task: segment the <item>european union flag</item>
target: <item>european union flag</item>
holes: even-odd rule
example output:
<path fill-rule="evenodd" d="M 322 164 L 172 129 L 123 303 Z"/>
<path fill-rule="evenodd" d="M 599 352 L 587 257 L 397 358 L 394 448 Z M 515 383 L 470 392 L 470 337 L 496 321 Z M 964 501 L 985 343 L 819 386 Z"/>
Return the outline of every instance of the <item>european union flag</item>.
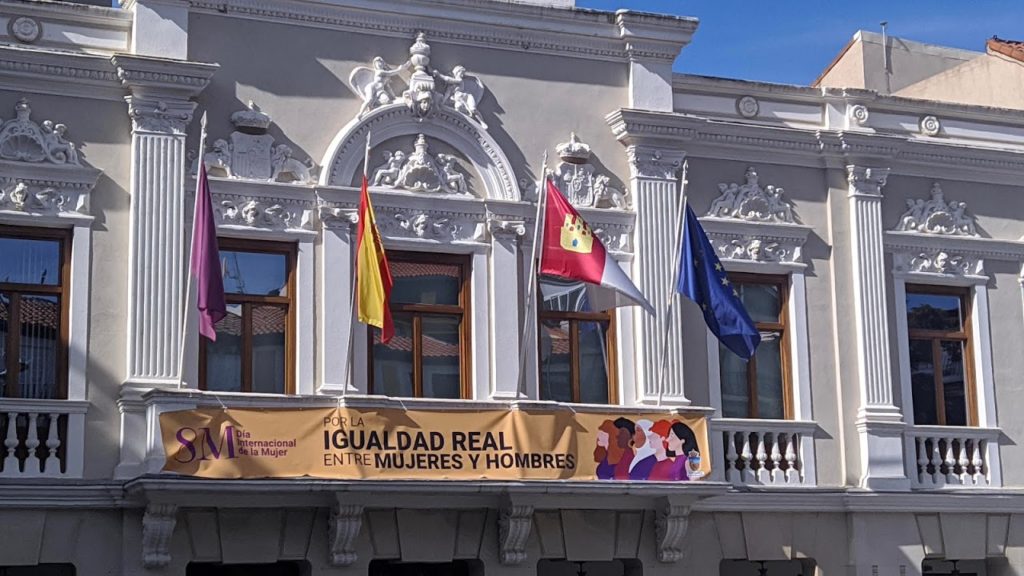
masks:
<path fill-rule="evenodd" d="M 681 251 L 680 272 L 677 285 L 677 291 L 701 306 L 706 323 L 713 334 L 730 350 L 744 359 L 751 359 L 760 341 L 760 335 L 739 297 L 739 292 L 728 278 L 725 270 L 692 209 L 687 205 L 686 210 Z"/>

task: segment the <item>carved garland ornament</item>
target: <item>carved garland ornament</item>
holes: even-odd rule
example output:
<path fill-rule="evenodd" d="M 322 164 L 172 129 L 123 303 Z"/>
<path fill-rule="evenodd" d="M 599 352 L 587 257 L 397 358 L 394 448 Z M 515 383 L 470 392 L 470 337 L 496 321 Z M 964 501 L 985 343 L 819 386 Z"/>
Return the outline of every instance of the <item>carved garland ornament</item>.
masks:
<path fill-rule="evenodd" d="M 430 66 L 431 48 L 425 39 L 425 34 L 419 33 L 409 50 L 410 59 L 398 66 L 391 66 L 380 57 L 375 57 L 369 67 L 360 66 L 353 70 L 349 79 L 350 88 L 364 101 L 359 114 L 360 119 L 375 108 L 402 102 L 416 115 L 422 118 L 429 117 L 441 106 L 446 106 L 475 121 L 486 131 L 487 127 L 477 107 L 486 92 L 479 78 L 467 74 L 464 66 L 455 66 L 449 76 Z"/>
<path fill-rule="evenodd" d="M 267 133 L 272 119 L 250 100 L 247 109 L 231 114 L 231 122 L 237 129 L 226 139 L 216 139 L 203 154 L 203 161 L 211 174 L 236 179 L 257 180 L 311 184 L 316 181 L 317 168 L 310 158 L 303 162 L 295 158 L 293 149 L 285 144 L 275 144 L 274 137 Z"/>
<path fill-rule="evenodd" d="M 419 192 L 469 195 L 467 180 L 464 174 L 459 171 L 457 158 L 448 154 L 430 154 L 426 137 L 420 133 L 414 144 L 414 148 L 411 152 L 383 150 L 385 162 L 374 169 L 371 186 Z"/>
<path fill-rule="evenodd" d="M 81 166 L 75 146 L 65 138 L 67 125 L 47 120 L 39 124 L 31 119 L 31 108 L 26 98 L 22 98 L 14 107 L 15 117 L 5 122 L 0 122 L 0 159 L 37 163 L 44 163 Z"/>
<path fill-rule="evenodd" d="M 87 213 L 87 195 L 77 192 L 59 191 L 52 187 L 31 186 L 20 180 L 0 189 L 0 209 L 39 214 L 53 214 L 69 212 Z"/>
<path fill-rule="evenodd" d="M 782 198 L 785 189 L 769 185 L 763 188 L 759 185 L 757 171 L 751 166 L 746 172 L 744 185 L 734 183 L 718 185 L 720 195 L 712 203 L 706 216 L 716 218 L 736 219 L 755 222 L 765 222 L 795 224 L 794 212 L 790 203 Z"/>
<path fill-rule="evenodd" d="M 896 230 L 940 235 L 978 237 L 974 217 L 966 213 L 966 203 L 961 201 L 946 201 L 943 192 L 939 183 L 933 183 L 929 200 L 919 199 L 908 199 L 906 203 L 908 208 L 900 218 Z"/>
<path fill-rule="evenodd" d="M 311 210 L 299 208 L 290 208 L 278 203 L 267 205 L 262 199 L 241 199 L 239 200 L 222 200 L 218 211 L 224 224 L 273 229 L 311 229 L 312 225 L 311 219 L 312 215 Z"/>
<path fill-rule="evenodd" d="M 573 131 L 569 140 L 556 146 L 556 150 L 561 160 L 554 172 L 561 191 L 572 205 L 579 207 L 610 208 L 627 211 L 630 207 L 628 195 L 610 185 L 611 180 L 607 175 L 597 174 L 595 168 L 590 162 L 591 150 L 590 146 L 582 142 Z"/>
<path fill-rule="evenodd" d="M 898 252 L 894 254 L 894 268 L 896 272 L 913 273 L 940 274 L 958 276 L 984 276 L 984 262 L 981 258 L 972 255 L 958 254 L 940 249 L 927 250 Z"/>

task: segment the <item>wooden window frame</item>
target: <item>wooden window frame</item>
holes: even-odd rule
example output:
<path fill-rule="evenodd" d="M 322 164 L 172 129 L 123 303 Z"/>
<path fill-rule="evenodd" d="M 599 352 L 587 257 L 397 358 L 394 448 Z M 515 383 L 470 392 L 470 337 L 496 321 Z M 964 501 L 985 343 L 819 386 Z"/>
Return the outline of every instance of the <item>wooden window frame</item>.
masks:
<path fill-rule="evenodd" d="M 252 307 L 258 305 L 287 306 L 285 318 L 285 384 L 283 394 L 295 394 L 295 331 L 296 312 L 295 308 L 297 247 L 294 242 L 282 242 L 218 237 L 218 249 L 224 251 L 231 251 L 285 255 L 287 270 L 286 288 L 288 296 L 266 296 L 225 293 L 225 300 L 228 305 L 241 304 L 243 308 L 242 317 L 243 328 L 242 333 L 241 377 L 242 393 L 252 393 L 253 376 L 252 371 Z M 200 336 L 199 371 L 199 390 L 207 390 L 207 340 Z"/>
<path fill-rule="evenodd" d="M 541 286 L 539 278 L 535 288 L 538 298 L 537 347 L 539 399 L 544 400 L 550 396 L 547 392 L 540 365 L 542 354 L 542 340 L 543 320 L 569 321 L 569 326 L 571 403 L 581 403 L 579 339 L 579 322 L 584 321 L 608 322 L 608 328 L 605 335 L 605 348 L 608 361 L 607 372 L 608 396 L 607 405 L 618 404 L 616 326 L 614 310 L 588 312 L 543 310 L 539 303 L 539 297 L 541 293 Z"/>
<path fill-rule="evenodd" d="M 459 305 L 416 304 L 389 302 L 393 319 L 399 316 L 411 316 L 413 327 L 412 343 L 413 347 L 413 398 L 424 398 L 423 394 L 422 317 L 432 315 L 450 317 L 460 316 L 459 344 L 460 364 L 460 399 L 468 399 L 472 397 L 472 380 L 471 347 L 472 343 L 471 320 L 471 259 L 467 255 L 402 251 L 388 251 L 388 263 L 427 263 L 455 265 L 460 268 Z M 375 394 L 375 374 L 373 353 L 375 328 L 367 327 L 368 388 L 369 394 Z"/>
<path fill-rule="evenodd" d="M 915 294 L 957 296 L 960 300 L 961 322 L 962 330 L 956 331 L 930 330 L 910 327 L 909 319 L 910 309 L 907 307 L 907 317 L 902 320 L 907 323 L 907 343 L 909 352 L 911 342 L 915 340 L 931 340 L 933 370 L 933 383 L 935 387 L 936 417 L 938 426 L 949 426 L 946 422 L 944 385 L 942 381 L 941 360 L 941 341 L 962 341 L 963 351 L 966 421 L 966 427 L 978 427 L 977 392 L 974 372 L 973 351 L 973 325 L 970 288 L 909 283 L 905 285 L 906 295 Z M 910 402 L 914 403 L 912 394 Z"/>
<path fill-rule="evenodd" d="M 8 312 L 8 333 L 5 352 L 7 373 L 20 374 L 20 319 L 15 321 L 20 315 L 20 300 L 23 295 L 35 295 L 58 296 L 60 311 L 60 325 L 58 331 L 58 346 L 55 371 L 57 399 L 67 399 L 68 393 L 69 298 L 71 275 L 71 250 L 72 234 L 70 229 L 48 228 L 34 228 L 4 225 L 0 230 L 0 237 L 6 238 L 59 241 L 60 282 L 58 286 L 0 282 L 0 291 L 10 295 L 10 308 Z M 4 382 L 2 398 L 21 398 L 21 386 L 19 377 L 17 385 L 9 381 Z M 18 330 L 13 330 L 13 326 L 18 326 Z"/>
<path fill-rule="evenodd" d="M 774 285 L 779 289 L 780 306 L 778 322 L 754 322 L 759 332 L 769 331 L 781 333 L 780 344 L 781 356 L 780 360 L 782 384 L 784 419 L 793 420 L 795 416 L 791 372 L 790 328 L 788 324 L 789 310 L 789 276 L 748 273 L 728 273 L 727 278 L 734 284 L 747 285 L 751 284 Z M 748 397 L 747 419 L 759 419 L 759 407 L 756 354 L 747 362 L 746 373 Z"/>

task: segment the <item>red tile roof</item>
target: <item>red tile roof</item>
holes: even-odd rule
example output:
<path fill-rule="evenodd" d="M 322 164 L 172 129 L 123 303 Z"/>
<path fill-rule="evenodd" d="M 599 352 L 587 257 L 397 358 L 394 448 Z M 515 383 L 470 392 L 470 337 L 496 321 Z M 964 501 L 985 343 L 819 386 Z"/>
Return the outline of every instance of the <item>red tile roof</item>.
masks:
<path fill-rule="evenodd" d="M 987 41 L 986 47 L 990 53 L 998 53 L 1009 57 L 1019 61 L 1024 62 L 1024 41 L 1004 40 L 994 36 Z"/>
<path fill-rule="evenodd" d="M 415 262 L 392 262 L 390 267 L 393 278 L 419 277 L 428 276 L 456 277 L 460 276 L 459 266 L 451 264 L 439 264 Z"/>

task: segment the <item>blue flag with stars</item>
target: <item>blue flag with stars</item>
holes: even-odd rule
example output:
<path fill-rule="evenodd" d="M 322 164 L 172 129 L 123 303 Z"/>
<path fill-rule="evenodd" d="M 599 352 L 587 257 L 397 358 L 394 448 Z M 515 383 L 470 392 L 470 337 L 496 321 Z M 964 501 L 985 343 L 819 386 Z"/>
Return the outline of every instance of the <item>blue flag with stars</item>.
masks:
<path fill-rule="evenodd" d="M 701 306 L 707 326 L 725 347 L 744 359 L 751 359 L 760 341 L 760 334 L 741 301 L 739 292 L 728 278 L 725 270 L 692 209 L 687 205 L 686 210 L 681 251 L 680 273 L 678 278 L 677 291 Z"/>

